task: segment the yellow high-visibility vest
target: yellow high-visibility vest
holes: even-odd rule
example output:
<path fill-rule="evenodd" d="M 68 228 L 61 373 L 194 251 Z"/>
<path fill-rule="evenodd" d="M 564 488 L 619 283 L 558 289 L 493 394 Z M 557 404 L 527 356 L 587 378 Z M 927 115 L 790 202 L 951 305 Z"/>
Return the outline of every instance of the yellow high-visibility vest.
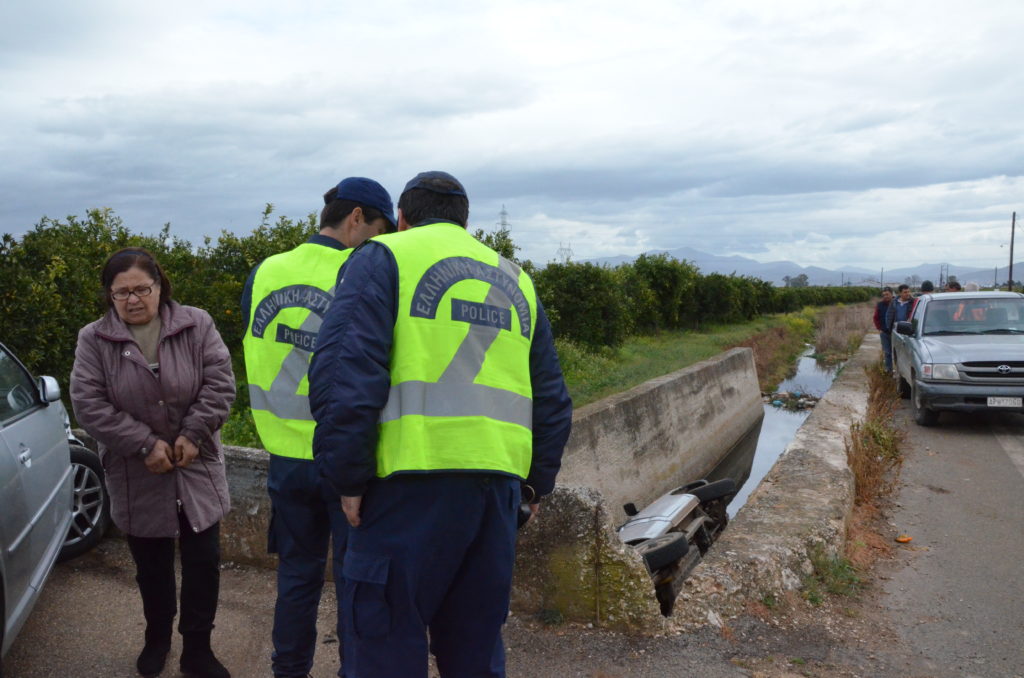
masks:
<path fill-rule="evenodd" d="M 268 452 L 286 457 L 312 460 L 312 443 L 315 426 L 308 399 L 308 368 L 322 320 L 332 300 L 339 270 L 353 250 L 341 250 L 313 243 L 303 243 L 292 250 L 269 257 L 258 268 L 252 284 L 252 300 L 247 330 L 243 338 L 244 357 L 249 385 L 250 406 L 259 436 Z"/>
<path fill-rule="evenodd" d="M 393 253 L 398 269 L 398 305 L 390 367 L 391 386 L 387 404 L 382 412 L 377 453 L 378 477 L 404 472 L 451 470 L 491 471 L 527 478 L 532 458 L 532 393 L 529 358 L 537 313 L 536 295 L 532 281 L 522 269 L 478 241 L 460 225 L 438 222 L 374 238 Z"/>

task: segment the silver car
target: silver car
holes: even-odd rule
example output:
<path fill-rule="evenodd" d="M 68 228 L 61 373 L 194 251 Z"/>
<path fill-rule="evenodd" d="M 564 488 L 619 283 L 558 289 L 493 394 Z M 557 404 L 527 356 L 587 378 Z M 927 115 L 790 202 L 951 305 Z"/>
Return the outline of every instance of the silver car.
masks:
<path fill-rule="evenodd" d="M 0 608 L 3 624 L 0 628 L 0 663 L 28 615 L 68 535 L 73 515 L 73 470 L 66 430 L 67 415 L 60 401 L 60 388 L 53 377 L 34 378 L 9 350 L 0 343 Z"/>
<path fill-rule="evenodd" d="M 619 538 L 626 544 L 633 547 L 642 558 L 655 583 L 655 593 L 665 617 L 670 615 L 683 581 L 697 565 L 728 523 L 727 505 L 738 491 L 735 481 L 728 477 L 711 483 L 704 479 L 692 482 L 663 495 L 642 510 L 638 510 L 632 502 L 622 507 L 629 518 L 618 530 Z"/>
<path fill-rule="evenodd" d="M 920 297 L 910 320 L 897 323 L 893 335 L 894 372 L 902 397 L 909 397 L 916 422 L 924 427 L 936 425 L 940 411 L 1001 411 L 1024 412 L 1024 295 L 1010 292 L 968 292 L 924 295 Z"/>

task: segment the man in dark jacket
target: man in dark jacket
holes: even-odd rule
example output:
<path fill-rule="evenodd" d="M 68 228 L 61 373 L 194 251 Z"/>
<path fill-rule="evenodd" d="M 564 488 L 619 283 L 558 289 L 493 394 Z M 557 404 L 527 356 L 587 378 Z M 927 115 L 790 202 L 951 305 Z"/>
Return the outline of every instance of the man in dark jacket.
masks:
<path fill-rule="evenodd" d="M 542 496 L 551 493 L 571 424 L 572 409 L 553 344 L 550 326 L 527 274 L 467 233 L 468 199 L 460 182 L 444 172 L 423 172 L 408 183 L 398 203 L 398 233 L 371 239 L 353 254 L 342 270 L 335 299 L 324 320 L 310 369 L 310 402 L 315 419 L 314 460 L 326 484 L 334 490 L 353 529 L 344 561 L 344 610 L 351 615 L 345 655 L 359 678 L 427 677 L 428 642 L 442 676 L 505 676 L 501 629 L 508 611 L 518 510 L 522 500 L 536 517 Z"/>
<path fill-rule="evenodd" d="M 887 313 L 893 297 L 892 289 L 887 286 L 883 288 L 881 299 L 876 305 L 873 318 L 874 325 L 879 332 L 885 364 L 886 372 L 892 372 L 892 366 L 891 327 L 886 326 Z"/>
<path fill-rule="evenodd" d="M 885 328 L 891 333 L 895 328 L 897 322 L 906 321 L 910 321 L 915 305 L 915 301 L 912 297 L 909 285 L 905 284 L 898 285 L 898 297 L 891 302 L 886 313 Z M 891 372 L 891 355 L 888 368 Z"/>
<path fill-rule="evenodd" d="M 349 528 L 334 497 L 323 496 L 312 454 L 314 424 L 304 386 L 313 341 L 333 293 L 339 270 L 353 250 L 367 238 L 394 230 L 396 225 L 391 197 L 380 183 L 364 177 L 348 177 L 324 194 L 320 231 L 293 249 L 270 257 L 254 268 L 243 292 L 242 309 L 246 324 L 243 344 L 253 419 L 269 458 L 267 481 L 272 510 L 268 531 L 268 551 L 278 554 L 277 599 L 274 610 L 272 667 L 274 678 L 305 678 L 313 666 L 317 635 L 316 625 L 330 538 L 334 579 L 339 602 L 343 578 L 340 570 Z M 342 652 L 343 616 L 339 610 L 337 623 L 339 656 Z M 338 676 L 352 675 L 342 657 Z"/>

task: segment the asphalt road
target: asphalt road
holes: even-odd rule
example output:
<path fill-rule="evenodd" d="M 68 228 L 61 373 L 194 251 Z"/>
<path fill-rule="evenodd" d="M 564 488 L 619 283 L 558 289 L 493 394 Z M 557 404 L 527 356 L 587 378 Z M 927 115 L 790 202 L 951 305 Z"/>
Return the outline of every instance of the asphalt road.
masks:
<path fill-rule="evenodd" d="M 908 436 L 900 489 L 890 519 L 896 531 L 913 537 L 913 541 L 899 550 L 896 560 L 882 568 L 884 594 L 880 598 L 898 635 L 921 670 L 936 678 L 995 678 L 1024 676 L 1024 415 L 1005 413 L 979 415 L 943 414 L 936 428 L 917 427 L 905 407 L 897 416 Z"/>
<path fill-rule="evenodd" d="M 916 427 L 903 410 L 897 418 L 908 434 L 900 486 L 890 513 L 892 536 L 906 532 L 914 541 L 897 549 L 895 558 L 879 566 L 868 593 L 858 600 L 837 598 L 813 608 L 797 596 L 772 610 L 757 610 L 723 628 L 667 637 L 636 637 L 570 625 L 550 626 L 513 616 L 505 630 L 510 678 L 544 676 L 595 678 L 795 678 L 803 675 L 824 678 L 1024 678 L 1024 416 L 1011 414 L 970 417 L 944 414 L 938 429 Z M 109 538 L 91 553 L 55 568 L 31 617 L 3 663 L 5 678 L 98 678 L 134 676 L 134 660 L 141 646 L 143 620 L 131 562 L 124 541 Z M 213 640 L 215 650 L 236 678 L 269 677 L 270 631 L 275 588 L 273 571 L 226 564 L 222 574 L 221 604 Z M 319 615 L 320 636 L 313 676 L 327 678 L 338 671 L 337 642 L 333 634 L 334 597 L 326 590 Z M 176 678 L 177 636 L 163 677 Z"/>

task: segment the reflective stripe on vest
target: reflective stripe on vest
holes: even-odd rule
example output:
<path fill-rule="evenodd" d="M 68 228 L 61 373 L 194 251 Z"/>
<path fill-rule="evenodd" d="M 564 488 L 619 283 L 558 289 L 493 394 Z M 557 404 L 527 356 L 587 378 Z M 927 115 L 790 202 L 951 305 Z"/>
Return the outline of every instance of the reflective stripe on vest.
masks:
<path fill-rule="evenodd" d="M 431 470 L 493 470 L 525 478 L 529 470 L 532 447 L 532 396 L 529 371 L 529 351 L 537 302 L 531 280 L 517 265 L 496 255 L 456 224 L 431 224 L 377 239 L 393 252 L 399 272 L 399 302 L 392 355 L 390 396 L 381 415 L 381 434 L 378 446 L 378 476 L 385 477 L 395 472 Z"/>
<path fill-rule="evenodd" d="M 257 269 L 252 288 L 253 305 L 243 343 L 249 386 L 250 405 L 256 427 L 264 446 L 270 453 L 294 458 L 311 459 L 314 422 L 309 406 L 307 373 L 309 362 L 324 315 L 333 298 L 334 286 L 340 268 L 352 250 L 340 250 L 312 243 L 305 243 L 292 250 L 269 258 Z M 295 282 L 300 275 L 302 283 Z"/>

